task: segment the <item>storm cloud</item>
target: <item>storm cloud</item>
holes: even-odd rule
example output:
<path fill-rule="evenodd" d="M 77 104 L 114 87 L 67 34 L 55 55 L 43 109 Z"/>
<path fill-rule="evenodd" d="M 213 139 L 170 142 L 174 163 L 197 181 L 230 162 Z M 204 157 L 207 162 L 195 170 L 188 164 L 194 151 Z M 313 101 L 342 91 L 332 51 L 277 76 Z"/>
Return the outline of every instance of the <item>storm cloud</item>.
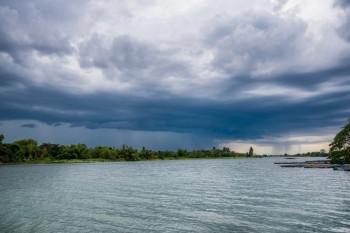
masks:
<path fill-rule="evenodd" d="M 324 1 L 320 7 L 318 1 L 222 1 L 220 5 L 206 0 L 189 2 L 143 1 L 136 4 L 125 1 L 110 2 L 106 1 L 66 1 L 58 6 L 46 1 L 32 0 L 25 3 L 18 1 L 0 1 L 0 12 L 0 130 L 7 131 L 6 124 L 24 121 L 11 134 L 11 140 L 21 138 L 21 130 L 39 130 L 41 126 L 37 122 L 50 126 L 51 131 L 66 132 L 69 139 L 69 126 L 86 133 L 85 129 L 104 131 L 123 131 L 154 135 L 169 133 L 166 144 L 170 148 L 179 147 L 178 135 L 185 135 L 183 144 L 189 148 L 208 147 L 225 144 L 230 145 L 236 141 L 257 145 L 260 143 L 274 147 L 282 137 L 289 146 L 304 142 L 294 140 L 300 135 L 319 136 L 322 140 L 316 139 L 310 143 L 324 142 L 325 135 L 332 135 L 345 123 L 350 114 L 350 50 L 348 30 L 350 10 L 348 1 Z M 142 144 L 128 136 L 127 144 Z M 189 145 L 189 135 L 198 138 Z M 108 138 L 99 137 L 100 145 Z M 148 143 L 157 148 L 157 143 Z M 292 152 L 284 148 L 282 152 Z"/>

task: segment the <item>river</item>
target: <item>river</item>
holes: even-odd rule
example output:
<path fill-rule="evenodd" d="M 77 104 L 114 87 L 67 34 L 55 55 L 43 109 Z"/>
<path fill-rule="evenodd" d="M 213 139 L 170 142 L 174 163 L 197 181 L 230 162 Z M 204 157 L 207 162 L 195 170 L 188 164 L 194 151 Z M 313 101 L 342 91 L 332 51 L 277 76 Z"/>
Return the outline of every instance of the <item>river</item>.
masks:
<path fill-rule="evenodd" d="M 350 232 L 350 173 L 328 169 L 282 168 L 273 162 L 287 161 L 282 158 L 263 158 L 259 159 L 186 160 L 133 162 L 67 164 L 0 165 L 0 232 L 137 232 Z"/>

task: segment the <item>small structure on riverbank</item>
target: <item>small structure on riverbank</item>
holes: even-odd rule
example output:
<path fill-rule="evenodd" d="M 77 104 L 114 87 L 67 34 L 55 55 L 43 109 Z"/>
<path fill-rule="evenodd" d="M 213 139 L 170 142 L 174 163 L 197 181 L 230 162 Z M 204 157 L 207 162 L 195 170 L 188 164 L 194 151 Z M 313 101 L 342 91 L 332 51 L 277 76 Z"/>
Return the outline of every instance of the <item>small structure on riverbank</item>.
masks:
<path fill-rule="evenodd" d="M 339 170 L 350 171 L 350 164 L 332 164 L 331 165 L 330 160 L 313 160 L 315 161 L 296 162 L 275 162 L 275 164 L 279 164 L 282 167 L 292 168 L 297 167 L 302 168 L 333 168 L 333 170 Z"/>

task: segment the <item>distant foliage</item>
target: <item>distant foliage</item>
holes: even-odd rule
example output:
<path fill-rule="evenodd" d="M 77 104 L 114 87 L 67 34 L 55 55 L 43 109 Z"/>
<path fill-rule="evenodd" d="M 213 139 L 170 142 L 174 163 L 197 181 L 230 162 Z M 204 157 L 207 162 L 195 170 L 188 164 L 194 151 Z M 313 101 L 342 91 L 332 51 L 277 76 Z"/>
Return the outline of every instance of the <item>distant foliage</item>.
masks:
<path fill-rule="evenodd" d="M 255 154 L 254 153 L 253 147 L 250 147 L 248 154 L 249 157 L 251 157 Z"/>
<path fill-rule="evenodd" d="M 69 160 L 93 160 L 116 161 L 129 161 L 173 159 L 200 158 L 220 158 L 227 157 L 246 156 L 243 154 L 234 152 L 228 148 L 218 149 L 214 147 L 210 150 L 197 150 L 189 151 L 180 148 L 176 152 L 167 150 L 163 151 L 155 151 L 147 149 L 144 147 L 139 151 L 127 145 L 123 145 L 119 148 L 102 146 L 98 146 L 94 148 L 89 148 L 84 144 L 73 144 L 68 146 L 58 145 L 60 144 L 43 143 L 39 147 L 37 141 L 30 139 L 19 140 L 12 143 L 3 143 L 4 135 L 0 134 L 0 162 L 5 163 L 38 162 L 47 162 Z"/>
<path fill-rule="evenodd" d="M 284 154 L 283 157 L 291 157 L 289 156 L 294 157 L 327 157 L 329 154 L 324 151 L 326 150 L 322 149 L 321 151 L 317 152 L 312 152 L 300 153 L 289 155 L 291 154 Z"/>
<path fill-rule="evenodd" d="M 350 164 L 350 119 L 349 117 L 347 125 L 345 125 L 339 133 L 334 137 L 333 141 L 330 145 L 329 158 L 330 158 L 332 163 L 343 163 Z"/>

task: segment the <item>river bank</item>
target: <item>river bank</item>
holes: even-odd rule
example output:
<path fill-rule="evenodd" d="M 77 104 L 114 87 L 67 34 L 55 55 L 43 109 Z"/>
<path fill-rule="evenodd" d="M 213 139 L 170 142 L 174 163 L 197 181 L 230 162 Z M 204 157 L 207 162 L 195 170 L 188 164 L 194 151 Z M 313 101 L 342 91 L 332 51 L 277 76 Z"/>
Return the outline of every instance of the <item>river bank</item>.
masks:
<path fill-rule="evenodd" d="M 114 160 L 104 159 L 96 158 L 98 159 L 68 159 L 58 160 L 40 159 L 27 161 L 15 162 L 6 163 L 0 162 L 0 165 L 7 165 L 28 164 L 55 164 L 76 163 L 100 163 L 121 162 L 136 162 L 157 161 L 161 161 L 182 160 L 212 160 L 219 159 L 217 160 L 230 159 L 239 159 L 252 158 L 250 157 L 240 156 L 237 156 L 233 157 L 218 157 L 212 158 L 214 157 L 193 158 L 180 158 L 170 157 L 162 159 L 157 158 L 155 159 L 138 160 L 134 161 L 130 161 L 123 159 Z M 252 157 L 255 158 L 257 157 Z"/>

